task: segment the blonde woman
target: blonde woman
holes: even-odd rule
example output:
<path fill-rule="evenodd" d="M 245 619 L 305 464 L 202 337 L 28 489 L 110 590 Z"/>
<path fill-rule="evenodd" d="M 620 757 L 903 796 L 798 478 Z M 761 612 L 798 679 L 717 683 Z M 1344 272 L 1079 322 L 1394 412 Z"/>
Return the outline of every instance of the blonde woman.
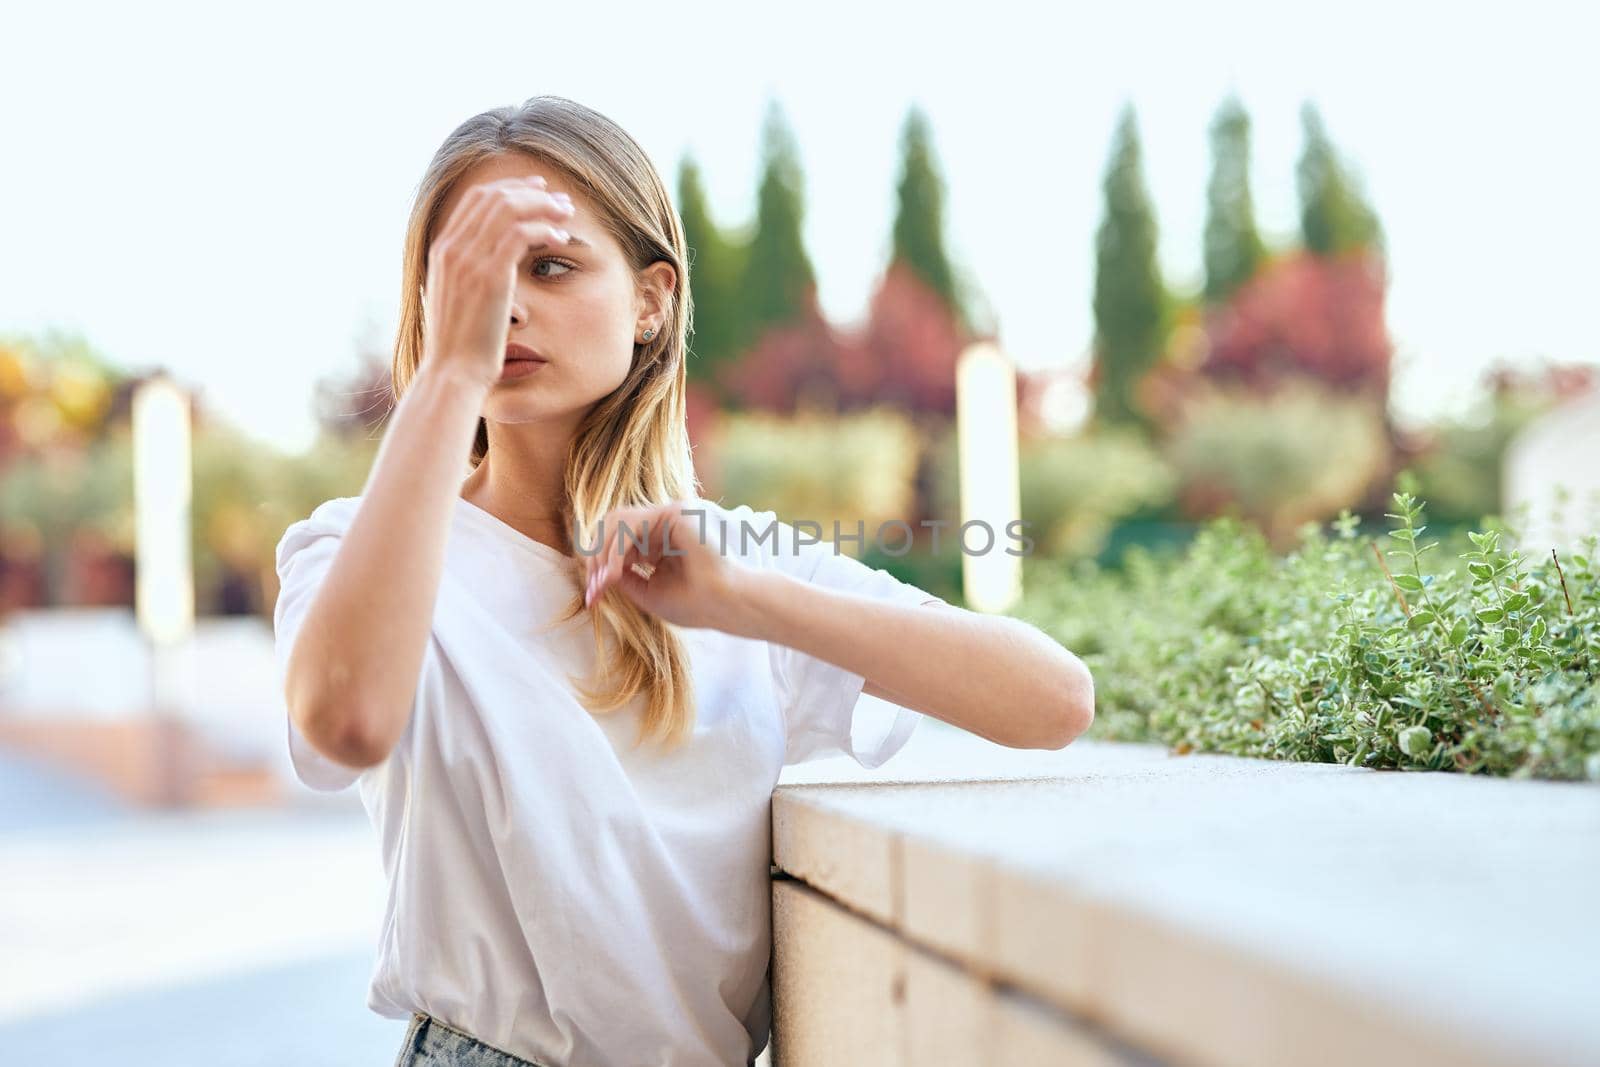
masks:
<path fill-rule="evenodd" d="M 748 506 L 726 507 L 698 496 L 685 425 L 685 361 L 691 302 L 682 226 L 657 171 L 636 142 L 609 119 L 562 97 L 544 96 L 471 117 L 448 136 L 424 174 L 408 224 L 393 377 L 398 400 L 361 497 L 330 500 L 287 529 L 276 551 L 281 587 L 274 620 L 293 768 L 308 787 L 334 791 L 356 783 L 379 838 L 390 890 L 367 1006 L 384 1017 L 412 1020 L 396 1064 L 749 1065 L 766 1045 L 770 1018 L 770 796 L 782 766 L 841 752 L 872 768 L 897 752 L 924 713 L 1011 747 L 1060 748 L 1092 721 L 1093 682 L 1080 660 L 1025 623 L 960 610 Z M 898 705 L 888 730 L 871 743 L 853 737 L 856 701 L 864 691 Z"/>

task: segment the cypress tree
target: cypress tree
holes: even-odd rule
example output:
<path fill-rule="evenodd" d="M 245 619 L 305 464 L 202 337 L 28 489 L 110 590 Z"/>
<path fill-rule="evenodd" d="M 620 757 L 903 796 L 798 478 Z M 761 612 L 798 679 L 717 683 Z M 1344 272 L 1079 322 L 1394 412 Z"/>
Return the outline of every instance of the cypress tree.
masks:
<path fill-rule="evenodd" d="M 944 182 L 938 171 L 929 121 L 921 108 L 914 106 L 907 115 L 901 134 L 901 174 L 897 188 L 897 207 L 893 227 L 891 261 L 904 263 L 943 300 L 959 323 L 966 325 L 968 318 L 944 244 Z"/>
<path fill-rule="evenodd" d="M 1142 426 L 1147 423 L 1136 402 L 1135 391 L 1140 378 L 1159 360 L 1165 331 L 1166 296 L 1157 262 L 1157 227 L 1142 171 L 1141 147 L 1132 103 L 1125 104 L 1116 129 L 1103 182 L 1105 213 L 1096 238 L 1097 258 L 1093 303 L 1095 322 L 1095 419 L 1103 423 L 1131 423 Z"/>
<path fill-rule="evenodd" d="M 1208 188 L 1208 211 L 1204 235 L 1205 284 L 1203 293 L 1207 303 L 1220 304 L 1254 275 L 1266 253 L 1256 225 L 1249 178 L 1250 156 L 1250 119 L 1238 98 L 1232 95 L 1219 106 L 1210 129 L 1212 167 Z"/>
<path fill-rule="evenodd" d="M 738 356 L 740 349 L 740 302 L 736 296 L 742 250 L 718 228 L 711 215 L 699 164 L 686 154 L 680 162 L 678 178 L 678 204 L 688 250 L 690 285 L 693 302 L 692 330 L 687 374 L 691 380 L 713 382 L 717 366 Z"/>
<path fill-rule="evenodd" d="M 1315 106 L 1308 101 L 1302 107 L 1304 146 L 1297 168 L 1297 180 L 1301 209 L 1302 239 L 1307 250 L 1325 256 L 1356 248 L 1369 248 L 1382 253 L 1383 237 L 1376 215 L 1329 139 L 1323 121 Z"/>
<path fill-rule="evenodd" d="M 815 302 L 815 274 L 802 242 L 803 179 L 797 146 L 777 101 L 770 102 L 763 132 L 762 173 L 758 190 L 755 229 L 745 262 L 739 297 L 744 310 L 741 337 L 754 340 L 765 327 L 795 321 Z"/>

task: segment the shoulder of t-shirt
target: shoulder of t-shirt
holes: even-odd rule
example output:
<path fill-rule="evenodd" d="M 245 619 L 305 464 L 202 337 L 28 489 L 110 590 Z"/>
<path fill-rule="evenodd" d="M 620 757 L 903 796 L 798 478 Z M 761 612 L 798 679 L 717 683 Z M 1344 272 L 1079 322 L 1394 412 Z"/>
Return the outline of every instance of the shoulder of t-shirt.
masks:
<path fill-rule="evenodd" d="M 705 525 L 708 542 L 713 548 L 719 548 L 727 555 L 752 562 L 771 558 L 774 534 L 768 529 L 778 521 L 775 512 L 768 510 L 755 510 L 747 504 L 730 505 L 705 498 L 695 498 L 690 506 L 706 511 Z"/>
<path fill-rule="evenodd" d="M 757 510 L 746 504 L 728 505 L 701 500 L 711 514 L 707 520 L 708 529 L 719 519 L 724 525 L 725 555 L 756 567 L 775 569 L 804 580 L 811 580 L 821 568 L 843 567 L 846 571 L 864 567 L 814 530 L 801 530 L 778 516 L 773 509 Z M 709 532 L 710 544 L 715 548 L 719 543 L 717 534 Z M 837 556 L 840 562 L 828 562 L 828 556 Z"/>
<path fill-rule="evenodd" d="M 348 528 L 361 502 L 361 496 L 331 498 L 316 506 L 309 515 L 290 524 L 285 530 L 276 548 L 275 561 L 280 573 L 288 560 L 294 553 L 317 538 L 327 536 L 342 536 Z"/>

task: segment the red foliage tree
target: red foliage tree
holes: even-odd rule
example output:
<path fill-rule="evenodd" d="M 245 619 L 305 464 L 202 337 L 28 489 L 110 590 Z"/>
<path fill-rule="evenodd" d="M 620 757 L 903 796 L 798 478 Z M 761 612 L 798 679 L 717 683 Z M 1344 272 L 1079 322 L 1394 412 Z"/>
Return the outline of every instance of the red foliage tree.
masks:
<path fill-rule="evenodd" d="M 1233 380 L 1268 391 L 1285 377 L 1310 377 L 1336 389 L 1388 396 L 1392 350 L 1384 315 L 1386 276 L 1383 260 L 1376 253 L 1361 250 L 1331 257 L 1296 251 L 1275 259 L 1241 287 L 1231 300 L 1208 317 L 1209 350 L 1199 370 L 1215 380 Z"/>
<path fill-rule="evenodd" d="M 812 299 L 798 319 L 764 330 L 747 352 L 717 368 L 716 379 L 724 394 L 741 407 L 791 414 L 800 403 L 813 402 L 832 409 L 840 405 L 844 379 L 854 370 L 845 342 L 827 322 Z"/>
<path fill-rule="evenodd" d="M 955 368 L 958 357 L 971 341 L 942 297 L 901 261 L 890 264 L 871 300 L 869 317 L 861 343 L 878 372 L 869 392 L 851 399 L 864 403 L 888 402 L 919 413 L 955 414 Z"/>
<path fill-rule="evenodd" d="M 914 413 L 953 415 L 955 411 L 955 364 L 961 352 L 971 341 L 941 297 L 904 264 L 893 263 L 881 278 L 870 302 L 867 323 L 858 331 L 839 331 L 828 323 L 813 299 L 800 319 L 765 331 L 739 359 L 725 366 L 717 380 L 732 400 L 745 407 L 788 413 L 804 402 L 843 412 L 886 403 Z"/>

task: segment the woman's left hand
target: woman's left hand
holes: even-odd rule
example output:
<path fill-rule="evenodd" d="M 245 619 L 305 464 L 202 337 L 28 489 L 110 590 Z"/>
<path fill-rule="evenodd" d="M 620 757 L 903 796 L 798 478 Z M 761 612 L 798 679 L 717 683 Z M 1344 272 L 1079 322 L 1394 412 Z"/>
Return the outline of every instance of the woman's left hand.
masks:
<path fill-rule="evenodd" d="M 585 606 L 592 605 L 614 586 L 645 611 L 682 627 L 734 630 L 737 613 L 739 583 L 748 577 L 749 569 L 724 554 L 710 524 L 707 509 L 694 507 L 690 501 L 679 500 L 653 506 L 613 508 L 603 515 L 597 535 L 603 538 L 599 551 L 583 556 L 586 575 Z"/>

